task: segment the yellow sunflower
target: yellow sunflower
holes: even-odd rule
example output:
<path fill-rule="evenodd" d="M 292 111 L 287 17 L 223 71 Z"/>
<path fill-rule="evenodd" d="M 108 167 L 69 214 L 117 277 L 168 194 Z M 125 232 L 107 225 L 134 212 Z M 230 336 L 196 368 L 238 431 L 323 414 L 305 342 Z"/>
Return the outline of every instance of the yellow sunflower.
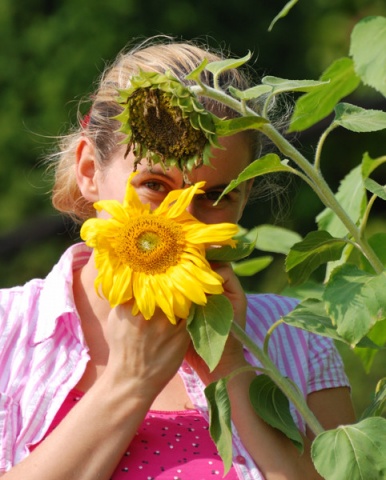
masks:
<path fill-rule="evenodd" d="M 98 273 L 95 283 L 97 291 L 101 291 L 112 307 L 133 300 L 132 314 L 137 315 L 140 311 L 146 320 L 151 319 L 157 306 L 165 313 L 171 323 L 176 324 L 176 318 L 187 318 L 192 302 L 199 305 L 205 305 L 207 301 L 206 294 L 219 294 L 223 292 L 223 278 L 212 270 L 205 256 L 205 249 L 210 246 L 230 245 L 234 248 L 235 242 L 232 238 L 237 232 L 238 226 L 230 223 L 212 224 L 201 223 L 186 210 L 195 195 L 204 192 L 200 189 L 206 182 L 199 182 L 189 188 L 171 191 L 157 208 L 152 211 L 149 205 L 142 204 L 135 189 L 131 184 L 132 175 L 129 179 L 123 203 L 113 200 L 98 201 L 94 205 L 97 211 L 104 210 L 112 216 L 108 219 L 96 218 L 86 220 L 81 229 L 81 236 L 88 246 L 94 248 L 96 265 Z"/>

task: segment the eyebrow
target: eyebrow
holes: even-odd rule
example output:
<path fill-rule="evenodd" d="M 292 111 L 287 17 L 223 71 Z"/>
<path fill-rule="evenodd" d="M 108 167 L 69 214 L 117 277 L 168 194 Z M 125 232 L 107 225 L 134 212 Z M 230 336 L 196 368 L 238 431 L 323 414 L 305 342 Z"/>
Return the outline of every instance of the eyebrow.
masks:
<path fill-rule="evenodd" d="M 223 191 L 224 189 L 228 187 L 229 184 L 220 184 L 218 185 L 214 185 L 207 188 L 206 187 L 206 191 L 215 190 L 219 190 Z M 241 193 L 241 189 L 237 186 L 229 192 L 227 193 L 231 193 L 233 192 L 239 194 Z"/>
<path fill-rule="evenodd" d="M 154 165 L 156 166 L 153 166 L 148 169 L 141 171 L 140 174 L 147 175 L 154 175 L 165 178 L 166 179 L 170 182 L 175 182 L 176 180 L 174 177 L 169 174 L 165 173 L 161 166 Z M 183 180 L 180 188 L 183 188 L 184 184 Z"/>

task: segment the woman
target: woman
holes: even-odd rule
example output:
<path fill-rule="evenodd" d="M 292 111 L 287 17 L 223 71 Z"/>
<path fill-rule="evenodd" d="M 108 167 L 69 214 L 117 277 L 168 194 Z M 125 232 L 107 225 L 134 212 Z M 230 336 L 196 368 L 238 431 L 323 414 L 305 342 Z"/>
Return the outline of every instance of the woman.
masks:
<path fill-rule="evenodd" d="M 203 390 L 206 385 L 244 366 L 257 362 L 233 337 L 229 338 L 221 360 L 213 372 L 209 372 L 195 353 L 186 330 L 186 319 L 182 318 L 173 326 L 159 309 L 148 322 L 140 314 L 133 316 L 130 302 L 112 309 L 108 301 L 96 292 L 94 285 L 97 274 L 93 252 L 82 243 L 69 249 L 45 280 L 33 280 L 24 286 L 1 291 L 0 397 L 1 473 L 5 480 L 22 480 L 169 479 L 204 479 L 223 474 L 222 463 L 208 434 L 207 413 Z M 72 134 L 65 138 L 58 154 L 53 201 L 57 209 L 82 221 L 95 215 L 94 202 L 115 199 L 122 201 L 129 178 L 142 202 L 156 208 L 170 191 L 203 181 L 205 193 L 194 197 L 188 209 L 199 220 L 206 223 L 239 222 L 252 185 L 245 183 L 214 205 L 223 188 L 254 159 L 261 146 L 258 134 L 244 132 L 220 140 L 222 148 L 212 147 L 212 167 L 202 166 L 184 176 L 176 166 L 165 170 L 157 163 L 152 169 L 142 162 L 137 167 L 138 174 L 130 178 L 136 162 L 132 148 L 128 154 L 114 118 L 122 109 L 116 101 L 117 91 L 128 87 L 131 76 L 140 70 L 164 72 L 169 70 L 181 80 L 206 58 L 210 61 L 220 59 L 205 49 L 189 44 L 167 42 L 163 44 L 145 45 L 121 55 L 103 76 L 93 99 L 90 115 Z M 261 420 L 253 411 L 249 401 L 248 388 L 256 373 L 247 372 L 234 377 L 228 386 L 235 429 L 233 466 L 225 479 L 319 479 L 310 459 L 309 446 L 312 435 L 297 414 L 293 413 L 305 437 L 306 451 L 302 456 L 287 438 Z M 329 340 L 281 325 L 271 339 L 271 356 L 284 374 L 292 378 L 303 392 L 310 407 L 326 429 L 354 420 L 347 382 L 339 356 Z M 223 279 L 224 293 L 232 303 L 235 319 L 258 344 L 271 324 L 294 307 L 296 300 L 270 295 L 245 295 L 229 265 L 212 266 Z M 230 84 L 239 89 L 248 88 L 245 78 L 235 70 L 223 76 L 224 89 Z M 205 108 L 222 117 L 236 115 L 214 102 L 205 101 Z"/>

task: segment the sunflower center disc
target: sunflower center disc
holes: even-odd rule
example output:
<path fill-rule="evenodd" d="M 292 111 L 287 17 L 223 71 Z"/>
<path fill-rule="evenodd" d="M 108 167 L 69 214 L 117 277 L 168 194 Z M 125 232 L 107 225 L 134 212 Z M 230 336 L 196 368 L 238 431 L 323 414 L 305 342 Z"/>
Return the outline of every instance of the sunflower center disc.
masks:
<path fill-rule="evenodd" d="M 160 237 L 157 233 L 149 231 L 148 232 L 144 232 L 138 236 L 137 241 L 139 250 L 140 250 L 145 253 L 147 252 L 151 252 L 157 248 L 159 246 L 162 241 Z"/>
<path fill-rule="evenodd" d="M 116 248 L 116 252 L 122 262 L 127 264 L 135 271 L 151 275 L 165 273 L 168 268 L 178 264 L 180 256 L 183 251 L 185 242 L 185 237 L 181 226 L 173 221 L 164 218 L 148 216 L 147 217 L 130 220 L 124 229 L 120 232 Z"/>

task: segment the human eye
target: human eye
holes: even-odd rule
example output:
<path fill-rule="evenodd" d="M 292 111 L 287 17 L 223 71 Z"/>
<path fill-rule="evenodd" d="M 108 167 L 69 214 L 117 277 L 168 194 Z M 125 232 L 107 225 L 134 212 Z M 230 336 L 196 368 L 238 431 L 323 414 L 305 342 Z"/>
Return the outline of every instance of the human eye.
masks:
<path fill-rule="evenodd" d="M 210 190 L 212 191 L 208 191 L 203 194 L 202 194 L 201 198 L 204 200 L 206 200 L 214 202 L 218 201 L 221 195 L 222 191 L 220 190 Z"/>
<path fill-rule="evenodd" d="M 224 189 L 220 188 L 222 189 L 217 189 L 209 190 L 202 194 L 198 197 L 202 202 L 206 202 L 213 208 L 220 208 L 225 205 L 231 202 L 232 200 L 232 195 L 230 194 L 225 194 L 223 197 L 222 194 Z"/>
<path fill-rule="evenodd" d="M 155 192 L 164 193 L 167 191 L 166 186 L 162 183 L 158 181 L 154 180 L 151 180 L 143 182 L 143 186 L 148 189 Z"/>

